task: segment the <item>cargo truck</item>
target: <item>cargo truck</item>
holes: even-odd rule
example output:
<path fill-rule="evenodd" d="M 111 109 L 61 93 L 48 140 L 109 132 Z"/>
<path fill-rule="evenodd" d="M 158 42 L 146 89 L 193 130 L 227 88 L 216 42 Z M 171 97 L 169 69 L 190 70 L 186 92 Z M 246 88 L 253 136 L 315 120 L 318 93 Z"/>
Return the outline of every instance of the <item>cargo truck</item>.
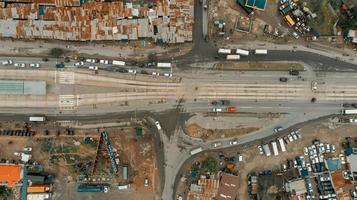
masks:
<path fill-rule="evenodd" d="M 200 152 L 202 152 L 203 148 L 202 150 L 202 147 L 200 147 L 195 149 L 194 149 L 190 151 L 191 156 L 192 155 L 196 154 Z"/>
<path fill-rule="evenodd" d="M 27 194 L 27 200 L 49 200 L 51 196 L 51 194 L 49 193 L 37 193 L 35 194 Z"/>
<path fill-rule="evenodd" d="M 227 55 L 226 58 L 228 60 L 239 60 L 240 59 L 240 55 Z"/>
<path fill-rule="evenodd" d="M 29 121 L 34 122 L 44 122 L 45 121 L 45 117 L 43 116 L 30 116 L 29 119 Z"/>
<path fill-rule="evenodd" d="M 286 150 L 284 142 L 282 138 L 280 138 L 278 139 L 280 147 L 280 148 L 282 152 L 286 152 Z"/>
<path fill-rule="evenodd" d="M 256 55 L 267 55 L 267 50 L 265 49 L 256 49 L 255 52 Z"/>
<path fill-rule="evenodd" d="M 278 156 L 279 154 L 277 144 L 274 140 L 272 143 L 271 141 L 271 143 L 273 150 L 274 156 Z"/>
<path fill-rule="evenodd" d="M 105 193 L 109 191 L 109 187 L 108 186 L 100 185 L 79 185 L 77 189 L 77 192 L 103 192 Z"/>
<path fill-rule="evenodd" d="M 46 193 L 50 191 L 50 189 L 49 185 L 31 185 L 33 186 L 28 186 L 27 189 L 27 193 Z"/>
<path fill-rule="evenodd" d="M 238 54 L 244 56 L 248 56 L 249 55 L 249 51 L 248 50 L 238 49 L 236 50 L 236 54 Z"/>
<path fill-rule="evenodd" d="M 271 152 L 268 144 L 264 144 L 263 147 L 264 152 L 266 156 L 271 156 Z"/>
<path fill-rule="evenodd" d="M 121 66 L 125 66 L 125 62 L 123 61 L 113 60 L 112 64 L 115 65 Z"/>
<path fill-rule="evenodd" d="M 157 67 L 160 68 L 171 68 L 171 63 L 157 63 Z"/>
<path fill-rule="evenodd" d="M 237 110 L 235 106 L 228 106 L 227 108 L 226 106 L 226 111 L 229 112 L 236 112 L 236 110 Z"/>

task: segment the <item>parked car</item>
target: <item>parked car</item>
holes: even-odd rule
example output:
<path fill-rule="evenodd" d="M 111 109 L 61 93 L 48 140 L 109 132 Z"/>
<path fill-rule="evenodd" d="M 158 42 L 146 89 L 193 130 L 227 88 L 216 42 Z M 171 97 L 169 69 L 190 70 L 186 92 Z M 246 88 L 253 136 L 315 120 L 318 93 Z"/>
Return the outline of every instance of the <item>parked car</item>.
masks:
<path fill-rule="evenodd" d="M 3 61 L 2 64 L 5 65 L 9 65 L 13 64 L 13 61 L 11 60 L 5 60 L 7 61 Z"/>
<path fill-rule="evenodd" d="M 24 147 L 23 150 L 29 152 L 33 151 L 32 150 L 32 147 Z"/>
<path fill-rule="evenodd" d="M 15 67 L 19 67 L 24 68 L 26 65 L 23 63 L 15 63 L 14 65 Z"/>
<path fill-rule="evenodd" d="M 285 77 L 281 77 L 279 78 L 280 82 L 287 82 L 289 80 Z"/>
<path fill-rule="evenodd" d="M 31 67 L 39 68 L 40 66 L 41 65 L 37 63 L 34 63 L 30 64 L 30 68 Z"/>
<path fill-rule="evenodd" d="M 89 63 L 96 63 L 96 60 L 94 59 L 86 59 L 85 61 Z"/>
<path fill-rule="evenodd" d="M 229 142 L 230 145 L 234 145 L 238 144 L 237 140 L 233 140 Z"/>
<path fill-rule="evenodd" d="M 273 129 L 274 133 L 277 133 L 283 130 L 284 129 L 280 126 L 276 127 Z"/>
<path fill-rule="evenodd" d="M 157 122 L 156 120 L 155 124 L 158 130 L 161 130 L 162 128 L 158 120 Z"/>
<path fill-rule="evenodd" d="M 109 61 L 107 60 L 100 60 L 100 63 L 103 64 L 109 64 Z"/>
<path fill-rule="evenodd" d="M 214 149 L 215 148 L 221 146 L 223 144 L 221 142 L 217 142 L 213 144 Z"/>
<path fill-rule="evenodd" d="M 265 154 L 264 153 L 263 149 L 261 145 L 258 146 L 259 154 L 261 155 Z"/>
<path fill-rule="evenodd" d="M 221 108 L 213 108 L 212 111 L 215 112 L 222 112 L 224 110 Z"/>
<path fill-rule="evenodd" d="M 74 63 L 74 66 L 81 66 L 85 64 L 83 63 L 85 62 L 82 61 Z"/>

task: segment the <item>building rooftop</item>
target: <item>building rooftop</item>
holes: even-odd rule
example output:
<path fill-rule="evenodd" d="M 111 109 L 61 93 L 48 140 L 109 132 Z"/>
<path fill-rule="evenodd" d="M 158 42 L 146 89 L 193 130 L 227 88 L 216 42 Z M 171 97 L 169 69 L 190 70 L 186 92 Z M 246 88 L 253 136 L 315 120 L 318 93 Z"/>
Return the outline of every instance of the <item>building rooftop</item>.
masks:
<path fill-rule="evenodd" d="M 341 163 L 340 159 L 336 158 L 330 158 L 326 160 L 326 164 L 328 169 L 331 171 L 336 171 L 340 169 L 341 169 Z"/>
<path fill-rule="evenodd" d="M 187 196 L 187 200 L 198 200 L 196 199 L 203 200 L 209 200 L 213 199 L 216 195 L 218 190 L 219 185 L 219 181 L 214 179 L 208 179 L 202 178 L 198 180 L 198 184 L 191 184 L 191 188 Z"/>
<path fill-rule="evenodd" d="M 155 0 L 155 7 L 150 8 L 145 4 L 124 3 L 123 1 L 109 2 L 98 2 L 90 1 L 82 4 L 79 0 L 34 0 L 29 3 L 15 3 L 9 4 L 4 8 L 0 8 L 0 36 L 24 39 L 52 39 L 78 41 L 107 40 L 123 41 L 132 40 L 137 40 L 141 38 L 149 38 L 166 43 L 179 43 L 192 40 L 193 14 L 193 6 L 190 1 L 180 0 L 167 1 L 163 0 Z"/>
<path fill-rule="evenodd" d="M 307 192 L 305 182 L 303 179 L 294 179 L 296 180 L 292 180 L 285 183 L 285 188 L 286 192 L 291 192 L 295 191 L 296 195 L 298 195 L 303 194 Z"/>
<path fill-rule="evenodd" d="M 0 185 L 6 185 L 6 186 L 11 188 L 15 186 L 16 183 L 20 182 L 20 181 L 22 178 L 22 167 L 19 165 L 14 165 L 0 164 Z"/>
<path fill-rule="evenodd" d="M 237 198 L 239 185 L 239 177 L 231 174 L 223 173 L 221 175 L 220 182 L 218 190 L 218 192 L 215 199 L 218 200 L 234 200 Z"/>
<path fill-rule="evenodd" d="M 46 82 L 44 81 L 34 81 L 14 80 L 0 80 L 0 94 L 15 94 L 24 95 L 22 94 L 28 95 L 26 94 L 35 95 L 45 95 L 46 93 Z"/>
<path fill-rule="evenodd" d="M 351 154 L 353 155 L 347 156 L 347 160 L 349 164 L 350 162 L 350 165 L 351 171 L 356 172 L 357 172 L 357 155 L 355 154 Z"/>
<path fill-rule="evenodd" d="M 343 172 L 341 171 L 337 171 L 333 173 L 331 173 L 332 183 L 336 192 L 339 193 L 343 192 L 344 191 L 349 191 L 349 189 L 353 189 L 353 185 L 351 181 L 347 180 L 344 179 Z"/>

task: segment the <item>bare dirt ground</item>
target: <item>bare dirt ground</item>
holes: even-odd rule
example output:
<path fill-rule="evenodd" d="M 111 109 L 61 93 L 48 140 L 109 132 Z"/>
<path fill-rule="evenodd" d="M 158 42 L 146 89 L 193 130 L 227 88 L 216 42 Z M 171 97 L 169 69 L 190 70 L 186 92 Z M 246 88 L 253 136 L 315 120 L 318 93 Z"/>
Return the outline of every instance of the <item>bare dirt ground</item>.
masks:
<path fill-rule="evenodd" d="M 256 131 L 263 127 L 268 125 L 279 118 L 274 115 L 264 116 L 260 116 L 248 113 L 223 113 L 218 117 L 215 115 L 208 114 L 206 115 L 202 114 L 198 114 L 190 118 L 186 124 L 185 131 L 190 137 L 199 138 L 206 140 L 213 140 L 215 139 L 232 137 L 247 134 Z"/>
<path fill-rule="evenodd" d="M 245 150 L 243 154 L 243 164 L 239 166 L 241 186 L 239 189 L 239 199 L 244 200 L 248 200 L 247 191 L 247 174 L 252 172 L 271 169 L 280 169 L 280 165 L 284 163 L 287 159 L 291 159 L 298 155 L 303 155 L 303 147 L 306 146 L 311 145 L 312 141 L 317 138 L 321 140 L 321 142 L 325 142 L 336 145 L 336 155 L 341 152 L 341 142 L 345 137 L 350 136 L 357 136 L 357 126 L 349 125 L 341 125 L 334 127 L 330 122 L 324 121 L 325 122 L 315 123 L 309 124 L 301 129 L 301 131 L 303 138 L 299 140 L 293 142 L 287 145 L 287 152 L 278 154 L 280 156 L 273 156 L 267 157 L 264 155 L 259 155 L 258 150 L 255 146 L 251 148 Z"/>

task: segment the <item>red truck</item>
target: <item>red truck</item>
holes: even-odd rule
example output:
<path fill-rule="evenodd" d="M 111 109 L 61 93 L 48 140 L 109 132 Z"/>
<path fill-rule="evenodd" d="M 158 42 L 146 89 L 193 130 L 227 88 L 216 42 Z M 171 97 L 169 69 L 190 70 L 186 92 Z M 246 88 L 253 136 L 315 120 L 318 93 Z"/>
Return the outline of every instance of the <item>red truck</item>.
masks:
<path fill-rule="evenodd" d="M 234 106 L 228 106 L 227 108 L 226 106 L 226 111 L 229 112 L 236 112 L 237 108 Z"/>

